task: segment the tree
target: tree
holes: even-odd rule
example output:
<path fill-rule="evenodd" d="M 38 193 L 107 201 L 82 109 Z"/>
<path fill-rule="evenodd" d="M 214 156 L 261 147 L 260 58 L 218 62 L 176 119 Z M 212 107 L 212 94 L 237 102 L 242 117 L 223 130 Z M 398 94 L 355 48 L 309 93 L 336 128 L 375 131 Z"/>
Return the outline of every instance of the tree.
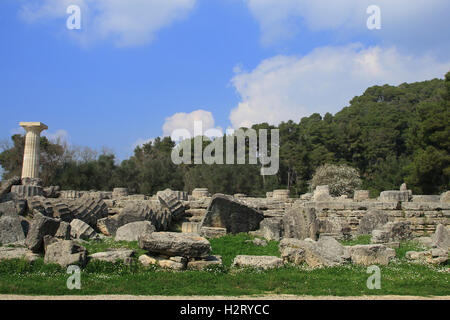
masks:
<path fill-rule="evenodd" d="M 317 168 L 315 172 L 311 181 L 311 188 L 314 189 L 320 185 L 328 185 L 330 190 L 330 194 L 334 196 L 338 196 L 345 195 L 352 196 L 355 189 L 360 188 L 362 183 L 357 170 L 347 165 L 340 165 L 326 164 Z"/>
<path fill-rule="evenodd" d="M 67 145 L 58 140 L 56 143 L 51 142 L 44 136 L 40 138 L 40 176 L 44 185 L 50 185 L 54 183 L 56 175 L 59 170 L 70 155 Z M 25 135 L 16 134 L 11 137 L 12 145 L 6 145 L 6 147 L 0 154 L 0 164 L 4 170 L 2 178 L 7 179 L 16 176 L 21 176 L 25 141 Z"/>

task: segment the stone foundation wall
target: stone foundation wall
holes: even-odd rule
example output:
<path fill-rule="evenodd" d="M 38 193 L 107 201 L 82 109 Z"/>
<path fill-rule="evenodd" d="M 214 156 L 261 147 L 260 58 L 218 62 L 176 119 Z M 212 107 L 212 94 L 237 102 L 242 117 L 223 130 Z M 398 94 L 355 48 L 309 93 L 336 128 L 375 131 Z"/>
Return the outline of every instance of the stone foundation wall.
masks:
<path fill-rule="evenodd" d="M 356 235 L 361 218 L 370 210 L 379 210 L 387 214 L 390 221 L 394 222 L 403 221 L 409 221 L 414 236 L 430 235 L 434 232 L 438 224 L 450 225 L 450 204 L 437 202 L 388 202 L 368 201 L 364 202 L 342 201 L 334 200 L 336 201 L 318 202 L 304 202 L 304 206 L 314 207 L 318 218 L 321 222 L 320 233 L 340 234 L 345 227 L 349 227 L 352 235 Z"/>
<path fill-rule="evenodd" d="M 444 197 L 429 195 L 411 195 L 409 191 L 400 192 L 396 191 L 387 191 L 377 199 L 367 199 L 368 194 L 361 189 L 355 199 L 334 198 L 327 194 L 326 201 L 310 201 L 316 198 L 312 193 L 309 197 L 294 198 L 278 197 L 254 198 L 239 194 L 237 198 L 247 205 L 261 212 L 265 218 L 282 218 L 287 210 L 293 206 L 298 204 L 309 207 L 314 207 L 320 223 L 320 234 L 326 234 L 337 235 L 348 232 L 352 235 L 358 234 L 358 227 L 363 216 L 370 210 L 379 210 L 387 214 L 390 222 L 409 221 L 414 236 L 431 235 L 439 224 L 450 226 L 450 202 L 441 201 Z M 183 230 L 187 232 L 201 222 L 206 213 L 211 200 L 211 196 L 206 189 L 198 189 L 196 196 L 188 196 L 184 193 L 180 193 L 179 199 L 185 207 L 186 216 L 183 221 L 187 223 Z M 61 198 L 77 198 L 85 194 L 96 195 L 105 200 L 110 216 L 119 213 L 124 206 L 131 201 L 158 202 L 156 195 L 152 197 L 143 195 L 127 195 L 123 194 L 114 196 L 109 192 L 89 192 L 61 191 Z M 402 199 L 407 201 L 398 201 L 398 194 L 405 195 Z"/>

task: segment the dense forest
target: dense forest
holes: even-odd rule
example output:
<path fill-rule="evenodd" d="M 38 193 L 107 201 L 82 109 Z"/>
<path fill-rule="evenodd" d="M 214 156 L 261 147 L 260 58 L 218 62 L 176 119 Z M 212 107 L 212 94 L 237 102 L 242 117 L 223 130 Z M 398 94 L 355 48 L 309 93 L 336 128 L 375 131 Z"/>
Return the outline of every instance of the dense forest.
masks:
<path fill-rule="evenodd" d="M 128 187 L 132 193 L 153 194 L 165 188 L 190 191 L 197 187 L 206 187 L 213 193 L 220 192 L 229 194 L 240 193 L 257 196 L 265 195 L 266 191 L 281 188 L 289 188 L 293 196 L 309 192 L 309 183 L 316 168 L 323 164 L 346 164 L 358 169 L 365 189 L 370 189 L 373 197 L 383 190 L 397 189 L 404 182 L 417 194 L 436 194 L 449 189 L 450 179 L 450 71 L 443 80 L 439 79 L 395 86 L 374 86 L 367 89 L 363 94 L 352 99 L 349 105 L 334 115 L 328 113 L 323 116 L 316 114 L 303 118 L 298 122 L 293 121 L 283 122 L 277 127 L 265 123 L 252 126 L 256 130 L 278 128 L 280 133 L 280 170 L 276 176 L 260 176 L 260 165 L 192 165 L 175 165 L 171 160 L 171 152 L 176 144 L 167 136 L 135 148 L 134 155 L 118 164 L 113 153 L 103 152 L 99 155 L 88 148 L 74 149 L 58 141 L 50 142 L 45 137 L 41 137 L 41 176 L 45 185 L 58 185 L 65 189 L 90 190 L 110 190 L 115 187 Z M 3 143 L 0 155 L 0 164 L 3 169 L 3 179 L 16 175 L 20 175 L 25 137 L 14 134 L 10 143 Z"/>

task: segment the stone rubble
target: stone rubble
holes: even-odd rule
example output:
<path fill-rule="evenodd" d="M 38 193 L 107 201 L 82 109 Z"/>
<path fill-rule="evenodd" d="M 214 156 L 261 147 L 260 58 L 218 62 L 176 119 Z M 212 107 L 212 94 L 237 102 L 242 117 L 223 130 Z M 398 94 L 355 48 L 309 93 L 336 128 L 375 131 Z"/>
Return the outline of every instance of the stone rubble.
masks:
<path fill-rule="evenodd" d="M 18 257 L 34 261 L 43 252 L 46 262 L 64 265 L 69 261 L 83 265 L 89 260 L 120 261 L 131 263 L 135 258 L 125 250 L 110 250 L 87 257 L 87 251 L 78 243 L 102 237 L 112 237 L 118 241 L 135 241 L 149 253 L 138 258 L 144 266 L 152 264 L 172 270 L 202 270 L 211 266 L 222 265 L 221 256 L 211 256 L 211 247 L 208 240 L 232 233 L 246 232 L 265 239 L 250 240 L 255 245 L 266 245 L 269 240 L 280 241 L 280 262 L 272 257 L 239 256 L 233 266 L 249 266 L 257 268 L 279 267 L 287 263 L 299 265 L 304 263 L 311 267 L 333 266 L 348 263 L 366 265 L 375 264 L 386 265 L 395 258 L 395 248 L 399 247 L 401 241 L 415 238 L 424 245 L 425 251 L 409 251 L 405 257 L 412 262 L 442 264 L 447 262 L 450 242 L 450 191 L 438 195 L 413 195 L 406 185 L 402 185 L 399 190 L 383 191 L 377 199 L 372 199 L 368 190 L 355 190 L 353 198 L 331 197 L 328 186 L 318 186 L 313 193 L 305 194 L 296 199 L 290 197 L 289 190 L 274 190 L 262 198 L 254 198 L 243 194 L 227 195 L 218 194 L 211 196 L 207 188 L 197 188 L 189 195 L 183 191 L 164 190 L 151 197 L 144 195 L 129 195 L 127 188 L 115 188 L 112 192 L 60 190 L 58 186 L 43 187 L 40 179 L 32 178 L 20 179 L 16 177 L 2 182 L 0 189 L 0 241 L 1 245 L 25 243 L 26 248 L 14 248 L 0 247 L 0 259 Z M 362 234 L 371 235 L 371 245 L 343 246 L 336 240 L 347 239 Z M 176 224 L 180 225 L 182 233 L 169 232 Z"/>

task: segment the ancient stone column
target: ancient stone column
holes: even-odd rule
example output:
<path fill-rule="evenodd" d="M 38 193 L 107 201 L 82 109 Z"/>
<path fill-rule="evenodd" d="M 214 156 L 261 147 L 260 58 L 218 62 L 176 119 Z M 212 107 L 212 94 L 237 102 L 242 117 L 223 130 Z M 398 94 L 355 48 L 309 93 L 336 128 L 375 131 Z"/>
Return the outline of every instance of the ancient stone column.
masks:
<path fill-rule="evenodd" d="M 49 129 L 46 125 L 40 122 L 20 122 L 20 126 L 21 126 L 26 130 L 25 145 L 23 163 L 22 174 L 22 178 L 39 178 L 39 155 L 40 137 L 40 133 L 44 130 Z"/>

